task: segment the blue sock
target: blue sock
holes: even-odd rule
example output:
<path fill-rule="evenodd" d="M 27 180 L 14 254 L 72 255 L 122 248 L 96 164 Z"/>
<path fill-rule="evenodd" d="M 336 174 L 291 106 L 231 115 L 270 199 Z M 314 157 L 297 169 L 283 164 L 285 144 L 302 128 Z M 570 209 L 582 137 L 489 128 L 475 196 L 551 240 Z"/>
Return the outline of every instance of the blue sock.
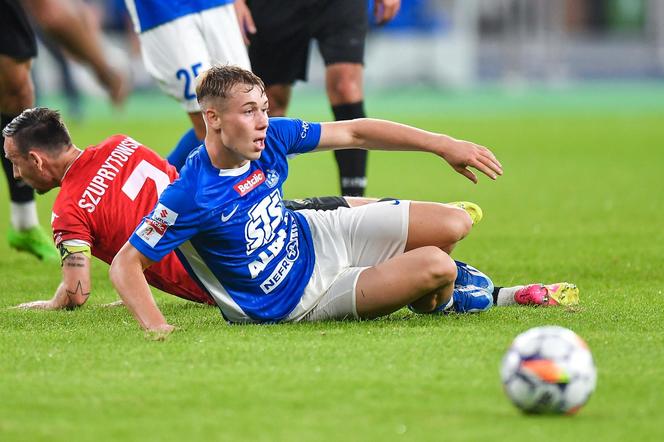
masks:
<path fill-rule="evenodd" d="M 194 129 L 192 128 L 183 135 L 171 153 L 167 156 L 167 161 L 179 171 L 184 165 L 189 154 L 203 142 L 196 137 Z"/>

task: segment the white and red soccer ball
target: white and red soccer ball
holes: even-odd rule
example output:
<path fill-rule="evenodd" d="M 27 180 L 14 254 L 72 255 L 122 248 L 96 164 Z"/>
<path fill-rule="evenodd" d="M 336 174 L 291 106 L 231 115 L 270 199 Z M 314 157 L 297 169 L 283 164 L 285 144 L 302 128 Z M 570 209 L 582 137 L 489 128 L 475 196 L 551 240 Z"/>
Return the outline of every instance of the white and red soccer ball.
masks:
<path fill-rule="evenodd" d="M 501 368 L 501 378 L 506 394 L 518 408 L 527 413 L 542 414 L 575 414 L 586 402 L 596 387 L 596 370 L 591 353 L 587 345 L 580 337 L 570 330 L 559 326 L 545 326 L 530 329 L 517 336 L 503 358 Z"/>

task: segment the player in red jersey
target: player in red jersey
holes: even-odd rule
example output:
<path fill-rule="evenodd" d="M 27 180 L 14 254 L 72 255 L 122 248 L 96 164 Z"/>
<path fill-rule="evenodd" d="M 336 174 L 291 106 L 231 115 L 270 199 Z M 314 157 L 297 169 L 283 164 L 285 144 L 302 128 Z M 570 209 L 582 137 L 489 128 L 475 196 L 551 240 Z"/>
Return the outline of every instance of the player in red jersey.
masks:
<path fill-rule="evenodd" d="M 62 187 L 53 207 L 52 222 L 54 241 L 61 254 L 63 279 L 52 299 L 22 304 L 23 308 L 59 309 L 79 306 L 87 300 L 91 291 L 90 260 L 91 254 L 109 264 L 144 216 L 152 210 L 162 190 L 178 176 L 175 168 L 153 151 L 125 135 L 114 135 L 96 146 L 81 150 L 74 145 L 57 112 L 42 107 L 25 111 L 5 128 L 5 153 L 14 166 L 14 173 L 29 184 L 39 193 L 44 193 L 56 187 Z M 214 304 L 213 300 L 187 273 L 175 253 L 170 253 L 165 260 L 145 272 L 149 285 L 182 298 L 201 303 Z M 21 133 L 21 127 L 32 126 L 32 130 Z M 60 130 L 51 131 L 49 126 L 61 126 Z M 62 134 L 59 140 L 53 133 Z M 42 128 L 35 131 L 35 123 Z"/>

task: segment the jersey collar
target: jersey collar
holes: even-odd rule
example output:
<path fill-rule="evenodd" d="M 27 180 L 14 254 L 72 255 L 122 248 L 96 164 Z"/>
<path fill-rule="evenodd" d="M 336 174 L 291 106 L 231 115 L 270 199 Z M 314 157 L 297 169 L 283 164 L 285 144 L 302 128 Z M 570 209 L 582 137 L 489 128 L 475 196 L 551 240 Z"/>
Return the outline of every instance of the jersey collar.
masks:
<path fill-rule="evenodd" d="M 248 162 L 244 165 L 238 168 L 230 169 L 219 169 L 219 176 L 223 176 L 230 177 L 243 175 L 245 173 L 250 170 L 251 161 L 246 161 Z"/>
<path fill-rule="evenodd" d="M 83 154 L 83 150 L 76 148 L 79 152 L 76 158 L 70 164 L 65 170 L 63 175 L 61 179 L 61 182 L 65 178 L 68 172 L 74 164 L 81 156 Z"/>

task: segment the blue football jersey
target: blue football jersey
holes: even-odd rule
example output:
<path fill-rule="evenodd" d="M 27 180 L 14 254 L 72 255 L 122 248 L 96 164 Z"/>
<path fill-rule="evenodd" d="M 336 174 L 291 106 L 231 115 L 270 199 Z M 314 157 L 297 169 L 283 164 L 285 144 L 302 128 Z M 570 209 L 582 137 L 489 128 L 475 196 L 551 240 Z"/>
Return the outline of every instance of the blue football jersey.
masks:
<path fill-rule="evenodd" d="M 145 218 L 130 238 L 130 243 L 151 260 L 158 261 L 174 249 L 190 275 L 202 284 L 214 298 L 226 319 L 233 322 L 269 322 L 282 320 L 297 306 L 313 271 L 315 258 L 310 229 L 304 216 L 284 208 L 282 201 L 282 186 L 288 175 L 287 156 L 307 152 L 314 149 L 320 141 L 320 124 L 284 118 L 271 118 L 261 158 L 237 169 L 220 170 L 213 166 L 204 145 L 189 156 L 179 178 L 163 192 L 153 212 Z"/>
<path fill-rule="evenodd" d="M 234 0 L 172 0 L 168 1 L 164 0 L 125 0 L 125 4 L 134 24 L 137 33 L 141 33 L 186 15 L 197 13 L 216 7 L 225 5 L 234 2 Z"/>

